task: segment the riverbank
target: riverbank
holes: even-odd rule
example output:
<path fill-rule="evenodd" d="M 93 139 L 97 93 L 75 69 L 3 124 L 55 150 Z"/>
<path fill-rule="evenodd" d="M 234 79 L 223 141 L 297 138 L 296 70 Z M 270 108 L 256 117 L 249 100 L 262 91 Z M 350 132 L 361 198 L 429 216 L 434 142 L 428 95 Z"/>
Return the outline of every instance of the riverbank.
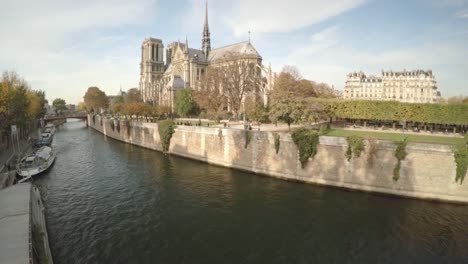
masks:
<path fill-rule="evenodd" d="M 468 203 L 468 185 L 455 182 L 456 166 L 451 147 L 438 144 L 409 143 L 406 149 L 408 156 L 401 162 L 400 177 L 395 182 L 393 172 L 397 161 L 394 155 L 396 147 L 394 143 L 389 141 L 377 141 L 376 150 L 372 153 L 366 150 L 359 158 L 354 157 L 349 162 L 345 155 L 348 146 L 345 138 L 324 136 L 320 137 L 320 143 L 317 147 L 317 155 L 302 168 L 298 158 L 298 150 L 289 133 L 279 133 L 279 152 L 275 151 L 275 138 L 272 132 L 254 131 L 247 132 L 242 130 L 185 126 L 179 126 L 173 135 L 170 144 L 169 153 L 214 164 L 284 179 L 364 191 L 416 198 L 461 203 Z M 88 125 L 111 138 L 158 151 L 162 151 L 160 142 L 157 124 L 121 121 L 111 127 L 110 122 L 114 122 L 98 116 L 88 116 Z M 250 142 L 246 144 L 246 137 L 250 137 Z M 372 156 L 372 164 L 367 161 Z"/>
<path fill-rule="evenodd" d="M 52 257 L 49 246 L 45 217 L 44 213 L 45 209 L 42 203 L 42 199 L 39 190 L 30 183 L 22 183 L 7 188 L 0 191 L 0 263 L 34 263 L 53 264 Z"/>

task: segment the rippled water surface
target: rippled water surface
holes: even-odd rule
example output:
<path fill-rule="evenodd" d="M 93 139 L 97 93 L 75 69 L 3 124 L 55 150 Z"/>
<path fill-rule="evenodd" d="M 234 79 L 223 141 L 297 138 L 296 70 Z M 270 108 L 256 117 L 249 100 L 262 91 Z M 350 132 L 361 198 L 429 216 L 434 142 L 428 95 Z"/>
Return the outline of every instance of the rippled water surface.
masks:
<path fill-rule="evenodd" d="M 86 128 L 83 122 L 69 121 L 56 134 L 54 144 L 58 152 L 58 158 L 50 171 L 35 180 L 44 197 L 52 252 L 55 263 L 468 263 L 468 206 L 435 203 L 376 195 L 284 181 L 214 166 L 182 158 L 169 156 L 109 139 L 91 129 Z"/>

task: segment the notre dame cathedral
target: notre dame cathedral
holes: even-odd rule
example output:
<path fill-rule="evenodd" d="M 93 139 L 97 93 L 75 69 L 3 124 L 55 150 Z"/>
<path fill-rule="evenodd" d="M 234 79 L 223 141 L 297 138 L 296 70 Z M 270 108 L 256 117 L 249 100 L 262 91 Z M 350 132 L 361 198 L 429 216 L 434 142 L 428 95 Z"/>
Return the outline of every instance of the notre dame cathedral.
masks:
<path fill-rule="evenodd" d="M 206 4 L 202 38 L 202 42 L 201 49 L 190 48 L 187 39 L 182 44 L 179 41 L 170 43 L 164 51 L 164 46 L 162 39 L 148 38 L 143 41 L 141 48 L 140 79 L 139 86 L 144 102 L 149 102 L 154 105 L 167 106 L 173 108 L 174 97 L 177 90 L 189 88 L 192 89 L 198 89 L 202 79 L 205 75 L 209 67 L 218 67 L 227 61 L 224 58 L 230 54 L 239 54 L 243 60 L 247 60 L 254 63 L 258 71 L 255 71 L 251 74 L 256 74 L 259 79 L 259 84 L 261 89 L 256 89 L 262 93 L 258 96 L 263 99 L 263 102 L 266 106 L 268 98 L 268 93 L 273 88 L 274 76 L 270 67 L 264 67 L 262 64 L 262 58 L 250 41 L 242 42 L 214 49 L 211 48 L 210 32 L 208 22 L 208 7 Z M 166 60 L 164 62 L 164 52 Z"/>

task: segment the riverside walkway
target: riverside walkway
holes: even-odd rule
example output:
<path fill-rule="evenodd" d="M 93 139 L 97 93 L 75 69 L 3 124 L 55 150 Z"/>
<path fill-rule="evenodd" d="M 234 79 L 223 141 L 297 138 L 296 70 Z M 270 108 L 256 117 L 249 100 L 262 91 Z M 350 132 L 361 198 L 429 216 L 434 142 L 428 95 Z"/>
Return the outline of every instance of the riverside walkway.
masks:
<path fill-rule="evenodd" d="M 30 207 L 31 183 L 24 183 L 9 187 L 0 191 L 0 264 L 8 263 L 15 264 L 19 264 L 32 263 L 30 256 L 31 249 L 30 238 L 31 234 L 30 227 Z"/>
<path fill-rule="evenodd" d="M 49 243 L 45 217 L 44 213 L 45 209 L 38 188 L 29 183 L 22 183 L 11 186 L 0 191 L 0 264 L 19 264 L 36 263 L 53 264 Z"/>

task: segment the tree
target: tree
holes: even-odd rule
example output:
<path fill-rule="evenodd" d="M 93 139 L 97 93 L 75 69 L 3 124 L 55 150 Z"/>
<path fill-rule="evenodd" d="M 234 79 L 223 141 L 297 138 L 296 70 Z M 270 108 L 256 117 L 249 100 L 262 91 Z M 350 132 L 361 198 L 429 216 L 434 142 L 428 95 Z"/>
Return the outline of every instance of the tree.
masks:
<path fill-rule="evenodd" d="M 142 102 L 142 97 L 139 89 L 135 88 L 132 88 L 128 90 L 126 95 L 124 99 L 125 103 L 140 102 Z"/>
<path fill-rule="evenodd" d="M 84 97 L 84 101 L 86 105 L 87 110 L 91 112 L 99 111 L 101 109 L 107 109 L 109 106 L 109 101 L 105 93 L 102 91 L 97 87 L 89 87 Z"/>
<path fill-rule="evenodd" d="M 111 105 L 110 107 L 113 114 L 117 114 L 120 113 L 124 104 L 124 98 L 121 96 L 116 96 L 112 101 Z"/>
<path fill-rule="evenodd" d="M 28 117 L 33 118 L 39 118 L 44 116 L 46 112 L 45 105 L 46 104 L 45 93 L 42 91 L 27 90 L 27 95 L 29 103 L 27 110 L 27 113 Z"/>
<path fill-rule="evenodd" d="M 86 110 L 86 106 L 84 102 L 79 102 L 76 108 L 76 111 L 84 111 Z"/>
<path fill-rule="evenodd" d="M 227 99 L 226 95 L 223 91 L 221 84 L 222 84 L 220 76 L 221 72 L 218 68 L 212 67 L 208 68 L 206 74 L 202 78 L 200 88 L 192 91 L 192 98 L 198 105 L 201 109 L 203 111 L 211 113 L 214 113 L 214 116 L 218 117 L 220 112 L 224 109 L 222 108 L 227 105 Z"/>
<path fill-rule="evenodd" d="M 55 110 L 56 114 L 60 113 L 58 112 L 62 112 L 66 110 L 67 110 L 66 103 L 64 99 L 58 98 L 54 100 L 52 104 Z"/>
<path fill-rule="evenodd" d="M 257 90 L 260 86 L 260 75 L 258 69 L 256 68 L 257 62 L 250 59 L 241 54 L 236 53 L 232 53 L 225 56 L 219 65 L 212 67 L 217 67 L 218 72 L 217 76 L 223 93 L 227 99 L 228 106 L 235 116 L 237 116 L 241 110 L 242 104 L 248 94 L 254 92 L 260 92 Z"/>
<path fill-rule="evenodd" d="M 29 114 L 35 114 L 35 111 L 29 110 L 30 103 L 28 93 L 30 90 L 27 82 L 23 79 L 15 72 L 4 72 L 0 80 L 0 113 L 1 121 L 0 128 L 6 135 L 10 135 L 10 129 L 11 125 L 16 125 L 24 133 L 28 119 L 30 118 Z"/>
<path fill-rule="evenodd" d="M 267 117 L 268 113 L 266 108 L 264 107 L 263 102 L 255 98 L 247 98 L 245 102 L 245 110 L 246 118 L 253 121 L 257 122 L 257 124 L 264 121 Z"/>
<path fill-rule="evenodd" d="M 188 115 L 192 114 L 196 115 L 199 109 L 198 105 L 192 100 L 192 90 L 190 89 L 181 89 L 176 92 L 175 96 L 174 101 L 175 112 L 179 115 L 183 117 L 187 117 Z"/>

